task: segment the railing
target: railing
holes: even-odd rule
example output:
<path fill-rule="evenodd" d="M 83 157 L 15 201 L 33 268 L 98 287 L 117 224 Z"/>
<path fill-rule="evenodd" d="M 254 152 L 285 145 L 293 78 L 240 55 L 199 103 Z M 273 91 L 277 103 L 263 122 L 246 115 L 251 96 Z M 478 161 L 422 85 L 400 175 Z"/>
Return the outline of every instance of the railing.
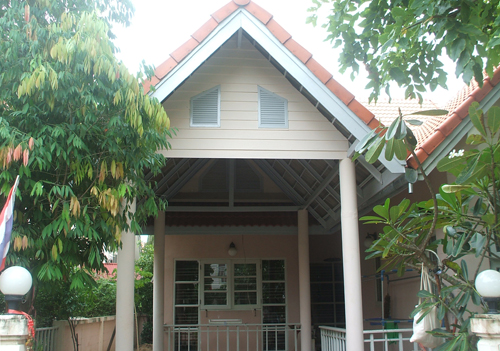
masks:
<path fill-rule="evenodd" d="M 300 324 L 252 324 L 217 322 L 209 324 L 197 325 L 165 325 L 164 327 L 167 334 L 167 351 L 174 351 L 253 351 L 275 351 L 298 350 L 298 336 L 300 329 Z"/>
<path fill-rule="evenodd" d="M 46 328 L 36 328 L 35 337 L 35 346 L 34 351 L 55 351 L 55 343 L 58 327 L 48 327 Z"/>
<path fill-rule="evenodd" d="M 413 349 L 415 351 L 419 351 L 420 349 L 417 343 L 410 343 L 409 341 L 413 332 L 412 328 L 406 329 L 396 329 L 374 330 L 367 330 L 363 331 L 364 336 L 365 350 L 374 351 L 405 351 Z M 320 327 L 321 333 L 321 351 L 346 351 L 346 330 L 341 328 L 325 327 Z"/>

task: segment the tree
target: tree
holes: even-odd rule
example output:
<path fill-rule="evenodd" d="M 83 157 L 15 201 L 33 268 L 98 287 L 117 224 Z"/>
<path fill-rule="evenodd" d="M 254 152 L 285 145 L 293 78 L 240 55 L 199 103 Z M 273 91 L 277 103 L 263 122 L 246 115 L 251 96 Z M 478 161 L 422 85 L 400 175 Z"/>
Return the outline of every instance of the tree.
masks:
<path fill-rule="evenodd" d="M 393 81 L 405 89 L 405 98 L 422 98 L 421 93 L 429 89 L 433 91 L 439 86 L 446 88 L 447 74 L 443 67 L 443 56 L 447 56 L 455 63 L 455 73 L 457 77 L 462 77 L 465 83 L 469 83 L 473 77 L 481 85 L 483 81 L 483 69 L 491 78 L 494 69 L 500 62 L 500 2 L 496 0 L 491 1 L 447 0 L 398 0 L 394 1 L 348 0 L 313 0 L 314 6 L 309 9 L 312 13 L 308 20 L 316 26 L 319 8 L 325 3 L 331 5 L 331 11 L 324 26 L 328 34 L 327 39 L 341 49 L 339 60 L 341 73 L 352 68 L 351 79 L 359 72 L 359 67 L 363 66 L 368 72 L 369 84 L 365 87 L 372 90 L 370 100 L 377 99 L 383 89 L 388 95 L 390 91 L 389 83 Z"/>
<path fill-rule="evenodd" d="M 487 114 L 479 109 L 479 105 L 476 101 L 469 109 L 469 116 L 477 132 L 467 137 L 466 144 L 471 145 L 470 150 L 452 151 L 449 155 L 438 162 L 438 170 L 453 174 L 456 178 L 455 183 L 442 185 L 438 193 L 435 192 L 414 151 L 416 140 L 406 123 L 419 124 L 418 120 L 403 119 L 402 114 L 388 127 L 369 133 L 357 146 L 357 155 L 365 154 L 367 161 L 374 163 L 384 149 L 386 159 L 390 160 L 394 157 L 405 161 L 408 151 L 414 157 L 430 191 L 430 200 L 412 204 L 407 198 L 396 205 L 391 204 L 389 198 L 385 203 L 374 208 L 375 215 L 360 218 L 367 223 L 381 224 L 383 228 L 378 238 L 367 251 L 371 253 L 367 258 L 378 257 L 385 258 L 383 269 L 397 268 L 401 275 L 407 267 L 434 271 L 437 290 L 436 295 L 422 290 L 418 295 L 426 300 L 415 309 L 413 316 L 420 310 L 430 311 L 429 307 L 434 306 L 438 307 L 438 317 L 445 320 L 446 330 L 435 330 L 435 334 L 447 338 L 447 342 L 434 350 L 472 350 L 476 347 L 469 329 L 469 319 L 474 314 L 469 308 L 470 304 L 481 305 L 480 296 L 473 285 L 482 262 L 487 259 L 500 259 L 494 248 L 500 244 L 500 108 L 495 106 L 490 108 Z M 473 255 L 480 264 L 474 272 L 470 271 L 464 257 Z M 417 180 L 417 170 L 408 170 L 406 179 L 413 183 Z M 439 262 L 429 259 L 438 249 L 445 257 Z M 451 328 L 446 313 L 453 315 L 455 328 Z M 435 229 L 443 229 L 443 236 L 435 239 Z M 427 111 L 419 114 L 434 114 L 443 112 Z"/>
<path fill-rule="evenodd" d="M 111 23 L 127 23 L 133 11 L 129 1 L 81 0 L 58 1 L 42 0 L 4 2 L 0 7 L 0 133 L 0 192 L 5 194 L 18 173 L 21 177 L 16 202 L 14 227 L 8 264 L 18 263 L 31 267 L 35 277 L 45 280 L 67 279 L 71 273 L 71 288 L 93 283 L 89 271 L 103 269 L 104 251 L 115 251 L 120 244 L 121 232 L 129 228 L 138 233 L 140 222 L 166 204 L 155 197 L 151 184 L 145 180 L 146 171 L 156 175 L 164 163 L 164 157 L 155 151 L 168 148 L 169 120 L 159 101 L 145 94 L 139 80 L 143 73 L 133 76 L 114 56 L 116 50 L 112 42 Z M 134 216 L 130 214 L 130 202 L 135 198 L 142 201 Z M 127 225 L 127 215 L 132 217 L 131 225 Z"/>

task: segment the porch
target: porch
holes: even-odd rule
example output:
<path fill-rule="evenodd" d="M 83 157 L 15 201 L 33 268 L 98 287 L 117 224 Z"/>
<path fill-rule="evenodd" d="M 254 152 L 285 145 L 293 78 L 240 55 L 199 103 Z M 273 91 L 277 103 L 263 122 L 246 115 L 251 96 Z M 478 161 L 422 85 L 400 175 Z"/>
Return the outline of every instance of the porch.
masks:
<path fill-rule="evenodd" d="M 299 324 L 243 324 L 237 320 L 231 321 L 214 321 L 210 324 L 188 325 L 164 325 L 167 342 L 165 349 L 169 351 L 207 351 L 211 350 L 218 351 L 296 351 L 300 350 L 300 335 L 301 329 Z M 389 329 L 367 330 L 363 331 L 364 345 L 364 350 L 371 351 L 406 351 L 410 350 L 419 351 L 419 346 L 409 341 L 413 332 L 411 328 Z M 346 351 L 346 329 L 332 327 L 320 326 L 318 335 L 312 341 L 312 350 L 321 351 Z"/>

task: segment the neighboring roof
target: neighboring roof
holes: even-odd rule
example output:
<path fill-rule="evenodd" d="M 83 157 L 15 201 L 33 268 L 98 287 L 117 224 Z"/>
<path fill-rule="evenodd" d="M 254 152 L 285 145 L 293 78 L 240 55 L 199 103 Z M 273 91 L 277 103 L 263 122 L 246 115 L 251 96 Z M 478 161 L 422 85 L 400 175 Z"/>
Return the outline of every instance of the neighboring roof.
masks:
<path fill-rule="evenodd" d="M 417 99 L 408 100 L 400 99 L 392 99 L 390 103 L 387 99 L 380 99 L 375 103 L 370 103 L 366 102 L 365 104 L 380 122 L 384 125 L 389 126 L 399 115 L 399 107 L 403 115 L 408 117 L 403 118 L 405 119 L 418 119 L 424 123 L 421 125 L 409 125 L 415 136 L 418 142 L 419 147 L 428 137 L 434 133 L 438 125 L 434 116 L 416 115 L 408 116 L 407 115 L 415 112 L 428 110 L 445 109 L 445 106 L 441 106 L 430 100 L 426 99 L 423 100 L 421 105 Z"/>
<path fill-rule="evenodd" d="M 500 66 L 494 72 L 493 78 L 486 77 L 483 81 L 483 86 L 479 87 L 477 82 L 473 81 L 469 86 L 465 86 L 444 108 L 450 112 L 444 116 L 435 116 L 427 122 L 436 127 L 434 131 L 427 136 L 416 150 L 416 155 L 422 164 L 455 130 L 468 115 L 469 108 L 473 102 L 482 102 L 500 81 Z M 417 163 L 411 155 L 407 161 L 409 166 L 413 168 L 417 168 Z"/>
<path fill-rule="evenodd" d="M 155 85 L 163 79 L 200 44 L 228 17 L 240 8 L 243 8 L 264 24 L 276 39 L 281 43 L 298 59 L 337 97 L 357 116 L 368 126 L 372 129 L 379 127 L 379 122 L 375 119 L 375 115 L 359 102 L 355 98 L 351 93 L 335 80 L 332 75 L 321 65 L 314 59 L 312 54 L 295 41 L 289 33 L 285 30 L 274 20 L 272 15 L 251 0 L 233 0 L 211 15 L 210 19 L 192 35 L 190 39 L 175 51 L 171 53 L 169 58 L 157 67 L 151 80 L 144 84 L 144 88 L 145 92 L 149 92 L 151 85 Z"/>

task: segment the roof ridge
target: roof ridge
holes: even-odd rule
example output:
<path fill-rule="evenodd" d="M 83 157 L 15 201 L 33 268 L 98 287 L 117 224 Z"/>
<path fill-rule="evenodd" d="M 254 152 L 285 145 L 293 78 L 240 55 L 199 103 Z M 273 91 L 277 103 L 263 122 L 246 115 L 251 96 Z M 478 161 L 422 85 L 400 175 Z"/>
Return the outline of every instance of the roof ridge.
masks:
<path fill-rule="evenodd" d="M 261 22 L 279 42 L 283 45 L 315 75 L 328 89 L 332 93 L 338 98 L 371 129 L 376 129 L 382 125 L 375 117 L 375 115 L 356 99 L 354 95 L 334 79 L 332 74 L 327 70 L 317 61 L 313 57 L 311 53 L 292 38 L 291 34 L 286 31 L 279 23 L 274 20 L 273 15 L 251 0 L 232 0 L 212 14 L 210 19 L 191 35 L 191 38 L 172 53 L 169 58 L 157 67 L 154 72 L 154 76 L 143 84 L 145 93 L 149 92 L 151 85 L 155 85 L 163 79 L 187 56 L 211 34 L 218 26 L 221 23 L 239 9 L 243 9 L 247 11 Z"/>

